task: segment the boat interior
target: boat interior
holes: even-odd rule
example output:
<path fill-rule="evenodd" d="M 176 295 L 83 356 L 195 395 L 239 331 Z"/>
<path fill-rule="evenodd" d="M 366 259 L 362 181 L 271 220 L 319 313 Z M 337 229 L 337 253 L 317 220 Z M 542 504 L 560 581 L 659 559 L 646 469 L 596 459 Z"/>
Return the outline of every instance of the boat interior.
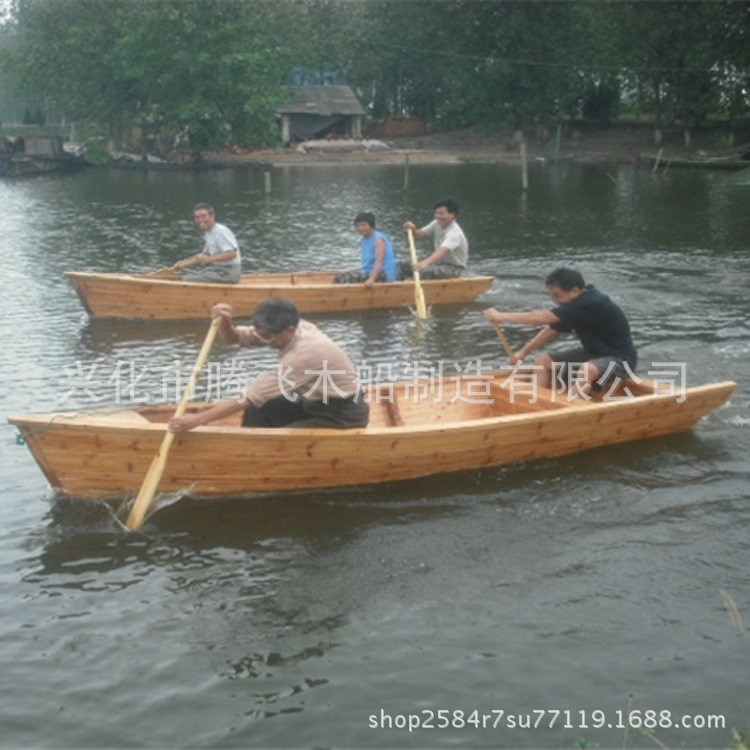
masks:
<path fill-rule="evenodd" d="M 313 272 L 271 273 L 267 274 L 251 273 L 242 274 L 239 284 L 243 286 L 252 286 L 269 287 L 278 286 L 282 287 L 297 286 L 328 286 L 333 285 L 336 271 Z M 139 278 L 149 278 L 160 281 L 169 281 L 180 282 L 184 279 L 177 273 L 169 269 L 165 269 L 160 271 L 143 274 L 134 274 Z M 440 284 L 460 282 L 472 277 L 441 280 Z M 411 280 L 390 283 L 412 284 Z M 430 283 L 428 280 L 422 283 Z"/>
<path fill-rule="evenodd" d="M 258 274 L 242 274 L 240 283 L 244 285 L 257 286 L 263 286 L 277 284 L 285 286 L 307 285 L 320 285 L 327 286 L 333 284 L 336 274 L 333 270 L 328 272 L 305 272 Z"/>
<path fill-rule="evenodd" d="M 333 282 L 336 275 L 334 271 L 320 272 L 271 273 L 267 274 L 249 273 L 242 274 L 239 284 L 243 286 L 259 286 L 263 287 L 276 286 L 284 287 L 293 286 L 330 286 Z M 135 274 L 139 278 L 144 279 L 148 278 L 160 281 L 166 281 L 183 282 L 184 280 L 180 274 L 170 269 L 165 269 L 145 274 Z"/>
<path fill-rule="evenodd" d="M 397 382 L 377 385 L 366 390 L 364 398 L 371 404 L 369 428 L 386 428 L 438 426 L 442 423 L 461 422 L 562 409 L 585 408 L 611 400 L 635 399 L 639 396 L 654 395 L 656 386 L 652 381 L 624 381 L 615 388 L 604 390 L 587 398 L 579 393 L 557 393 L 529 382 L 518 384 L 507 377 L 503 378 L 495 377 L 480 378 L 462 377 L 438 379 L 434 381 Z M 147 420 L 153 423 L 166 423 L 175 411 L 173 405 L 143 407 L 130 412 L 137 421 Z M 242 412 L 211 424 L 224 426 L 240 426 Z M 189 406 L 187 412 L 192 413 L 209 408 L 210 404 L 201 403 Z"/>

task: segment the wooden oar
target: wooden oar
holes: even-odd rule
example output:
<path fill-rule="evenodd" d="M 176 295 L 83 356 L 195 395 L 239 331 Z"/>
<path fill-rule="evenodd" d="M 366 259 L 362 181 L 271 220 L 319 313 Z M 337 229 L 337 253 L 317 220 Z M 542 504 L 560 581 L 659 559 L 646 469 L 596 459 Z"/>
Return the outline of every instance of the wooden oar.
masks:
<path fill-rule="evenodd" d="M 178 270 L 175 265 L 168 267 L 162 267 L 142 275 L 152 277 L 158 277 L 158 276 L 175 274 Z"/>
<path fill-rule="evenodd" d="M 178 271 L 202 263 L 199 259 L 193 257 L 179 262 L 171 266 L 159 268 L 144 275 L 149 276 L 154 276 L 165 275 L 170 273 L 174 273 Z"/>
<path fill-rule="evenodd" d="M 138 529 L 143 522 L 151 506 L 166 465 L 168 454 L 175 436 L 173 432 L 167 430 L 160 446 L 149 468 L 126 521 L 126 527 L 131 530 Z M 200 373 L 207 359 L 217 334 L 222 318 L 218 317 L 213 320 L 203 344 L 183 395 L 182 399 L 175 412 L 174 417 L 178 417 L 183 415 L 192 396 Z"/>
<path fill-rule="evenodd" d="M 409 228 L 407 231 L 413 269 L 413 275 L 415 287 L 415 307 L 418 317 L 425 320 L 427 316 L 427 311 L 423 291 L 421 285 L 420 272 L 416 269 L 417 259 L 413 230 Z"/>
<path fill-rule="evenodd" d="M 494 323 L 497 332 L 503 346 L 507 354 L 511 361 L 511 363 L 516 364 L 517 358 L 515 353 L 508 339 L 502 326 L 498 323 Z"/>

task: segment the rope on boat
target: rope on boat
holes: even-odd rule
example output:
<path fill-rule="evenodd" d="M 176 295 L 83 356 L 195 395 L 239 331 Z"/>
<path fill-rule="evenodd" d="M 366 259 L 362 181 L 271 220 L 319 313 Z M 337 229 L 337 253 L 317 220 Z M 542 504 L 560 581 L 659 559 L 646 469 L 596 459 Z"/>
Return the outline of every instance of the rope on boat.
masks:
<path fill-rule="evenodd" d="M 44 432 L 51 428 L 52 424 L 63 415 L 55 415 L 48 421 L 46 425 L 27 431 L 25 434 L 19 430 L 16 436 L 16 444 L 21 445 L 25 445 L 30 437 Z M 82 412 L 77 412 L 71 416 L 76 416 Z"/>
<path fill-rule="evenodd" d="M 25 434 L 19 430 L 16 435 L 16 445 L 27 445 L 28 438 L 45 432 L 52 427 L 54 422 L 60 419 L 67 419 L 76 418 L 82 415 L 87 415 L 91 411 L 82 410 L 74 412 L 67 412 L 59 414 L 55 414 L 47 423 L 39 427 L 27 431 Z M 97 410 L 97 414 L 103 415 L 116 413 L 124 411 L 120 408 L 103 410 Z"/>

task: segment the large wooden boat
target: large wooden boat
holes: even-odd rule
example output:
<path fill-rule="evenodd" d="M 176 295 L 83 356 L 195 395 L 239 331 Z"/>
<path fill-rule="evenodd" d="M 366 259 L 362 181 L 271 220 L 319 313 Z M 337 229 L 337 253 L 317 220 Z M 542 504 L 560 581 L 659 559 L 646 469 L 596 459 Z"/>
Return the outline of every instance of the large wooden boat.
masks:
<path fill-rule="evenodd" d="M 335 272 L 314 272 L 259 274 L 244 274 L 238 284 L 227 284 L 192 282 L 154 276 L 101 273 L 66 272 L 89 315 L 97 317 L 168 319 L 205 318 L 209 316 L 211 307 L 218 302 L 226 302 L 232 305 L 236 315 L 247 315 L 262 301 L 271 297 L 285 297 L 291 299 L 302 313 L 375 309 L 414 305 L 414 281 L 407 281 L 378 284 L 369 290 L 364 284 L 333 284 Z M 469 302 L 491 287 L 494 281 L 492 276 L 467 276 L 454 279 L 423 281 L 422 285 L 428 305 Z"/>
<path fill-rule="evenodd" d="M 688 430 L 729 398 L 737 384 L 724 382 L 669 392 L 649 381 L 625 381 L 617 392 L 590 401 L 520 384 L 507 370 L 490 375 L 434 380 L 427 395 L 411 381 L 380 386 L 366 394 L 372 408 L 369 427 L 351 430 L 241 428 L 238 416 L 176 435 L 159 488 L 160 492 L 178 492 L 203 497 L 213 497 L 380 483 L 560 456 L 612 444 L 645 439 Z M 53 488 L 70 497 L 83 499 L 125 497 L 138 491 L 165 433 L 165 424 L 176 407 L 167 405 L 120 410 L 41 414 L 11 417 Z"/>

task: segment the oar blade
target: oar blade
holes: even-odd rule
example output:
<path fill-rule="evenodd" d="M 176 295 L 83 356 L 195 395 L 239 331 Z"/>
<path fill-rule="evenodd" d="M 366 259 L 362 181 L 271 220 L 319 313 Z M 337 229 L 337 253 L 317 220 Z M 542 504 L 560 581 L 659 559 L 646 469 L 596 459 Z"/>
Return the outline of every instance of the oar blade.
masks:
<path fill-rule="evenodd" d="M 420 319 L 426 319 L 428 315 L 419 271 L 414 268 L 413 275 L 415 290 L 415 308 L 417 315 Z M 415 267 L 417 263 L 417 256 L 414 238 L 414 234 L 412 229 L 408 229 L 407 232 L 411 258 L 412 266 Z"/>
<path fill-rule="evenodd" d="M 167 431 L 151 464 L 126 522 L 126 526 L 132 530 L 139 528 L 146 516 L 151 506 L 165 468 L 170 448 L 174 439 L 174 433 Z M 221 317 L 215 317 L 212 322 L 199 353 L 198 357 L 183 394 L 182 399 L 175 412 L 175 418 L 183 415 L 194 391 L 199 374 L 205 364 L 221 324 Z"/>
<path fill-rule="evenodd" d="M 127 529 L 136 530 L 141 526 L 146 517 L 155 497 L 165 469 L 169 450 L 174 437 L 173 433 L 167 432 L 150 466 L 128 516 L 126 523 Z"/>

